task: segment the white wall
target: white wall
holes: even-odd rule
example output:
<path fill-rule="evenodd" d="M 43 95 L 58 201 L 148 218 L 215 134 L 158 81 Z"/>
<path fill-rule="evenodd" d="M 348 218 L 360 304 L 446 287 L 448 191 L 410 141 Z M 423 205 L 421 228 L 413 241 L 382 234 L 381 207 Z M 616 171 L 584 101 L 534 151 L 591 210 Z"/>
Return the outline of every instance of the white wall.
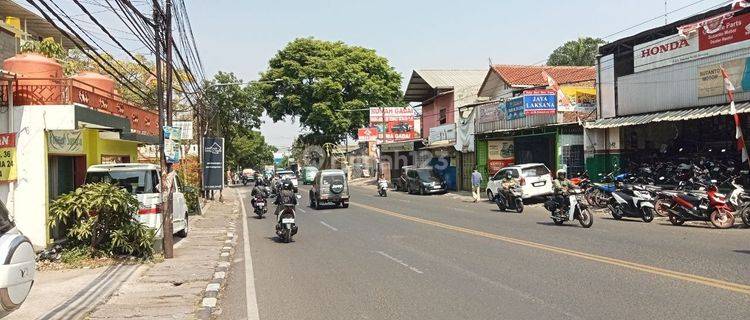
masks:
<path fill-rule="evenodd" d="M 13 199 L 7 199 L 11 193 L 8 183 L 0 184 L 0 199 L 6 202 L 19 230 L 25 234 L 36 248 L 47 246 L 48 233 L 46 221 L 48 204 L 48 183 L 46 139 L 46 130 L 75 130 L 75 116 L 73 106 L 65 106 L 22 106 L 13 108 L 14 120 L 14 126 L 10 132 L 17 132 L 16 147 L 17 179 L 13 192 Z M 8 132 L 8 125 L 7 120 L 0 125 L 1 132 Z"/>
<path fill-rule="evenodd" d="M 599 118 L 608 118 L 616 116 L 615 101 L 615 84 L 614 61 L 614 55 L 608 55 L 599 58 L 597 62 L 597 90 Z"/>

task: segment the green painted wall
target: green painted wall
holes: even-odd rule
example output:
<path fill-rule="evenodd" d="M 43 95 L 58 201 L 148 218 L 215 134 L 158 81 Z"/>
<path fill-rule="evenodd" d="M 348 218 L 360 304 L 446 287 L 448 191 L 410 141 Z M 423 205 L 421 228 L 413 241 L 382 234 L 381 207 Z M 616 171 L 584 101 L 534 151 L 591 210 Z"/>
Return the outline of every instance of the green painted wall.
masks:
<path fill-rule="evenodd" d="M 599 174 L 605 175 L 611 172 L 616 168 L 621 167 L 621 154 L 597 154 L 592 157 L 587 157 L 585 165 L 588 172 L 592 180 L 599 180 Z"/>
<path fill-rule="evenodd" d="M 477 169 L 483 175 L 482 189 L 486 188 L 487 180 L 489 179 L 488 174 L 488 142 L 485 140 L 476 140 L 475 143 L 476 161 Z"/>

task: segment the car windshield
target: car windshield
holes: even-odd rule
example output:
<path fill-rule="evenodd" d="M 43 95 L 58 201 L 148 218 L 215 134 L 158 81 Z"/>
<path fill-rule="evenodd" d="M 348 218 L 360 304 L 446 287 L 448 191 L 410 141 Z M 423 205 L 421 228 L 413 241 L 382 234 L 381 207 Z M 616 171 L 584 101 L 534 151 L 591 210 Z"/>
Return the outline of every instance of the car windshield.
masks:
<path fill-rule="evenodd" d="M 418 169 L 417 172 L 421 180 L 429 182 L 435 181 L 439 181 L 441 180 L 439 176 L 431 169 Z"/>
<path fill-rule="evenodd" d="M 122 187 L 132 194 L 136 194 L 157 193 L 156 186 L 158 183 L 151 171 L 143 170 L 139 170 L 137 171 L 120 171 L 98 172 L 88 172 L 86 178 L 86 183 L 111 183 Z"/>
<path fill-rule="evenodd" d="M 548 174 L 551 172 L 544 166 L 540 165 L 541 166 L 535 166 L 523 169 L 522 171 L 524 176 L 529 177 L 536 177 Z"/>

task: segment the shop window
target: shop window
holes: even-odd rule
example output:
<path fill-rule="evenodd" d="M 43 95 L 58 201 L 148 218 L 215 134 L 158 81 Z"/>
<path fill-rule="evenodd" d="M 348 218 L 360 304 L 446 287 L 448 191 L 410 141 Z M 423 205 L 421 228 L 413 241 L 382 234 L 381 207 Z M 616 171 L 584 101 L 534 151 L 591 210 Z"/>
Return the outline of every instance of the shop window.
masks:
<path fill-rule="evenodd" d="M 446 124 L 447 122 L 447 113 L 445 108 L 439 110 L 439 124 Z"/>

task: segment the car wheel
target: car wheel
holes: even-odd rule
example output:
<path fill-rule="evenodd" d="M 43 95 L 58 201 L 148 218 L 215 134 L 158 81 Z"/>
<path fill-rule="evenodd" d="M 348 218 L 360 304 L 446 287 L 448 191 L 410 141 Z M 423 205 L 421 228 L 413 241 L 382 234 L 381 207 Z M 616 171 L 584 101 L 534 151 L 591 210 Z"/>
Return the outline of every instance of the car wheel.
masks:
<path fill-rule="evenodd" d="M 494 197 L 494 195 L 492 191 L 488 189 L 489 190 L 486 190 L 487 195 L 488 199 L 488 201 L 493 201 Z"/>
<path fill-rule="evenodd" d="M 348 208 L 349 207 L 349 203 L 343 203 L 342 206 L 342 208 Z"/>

